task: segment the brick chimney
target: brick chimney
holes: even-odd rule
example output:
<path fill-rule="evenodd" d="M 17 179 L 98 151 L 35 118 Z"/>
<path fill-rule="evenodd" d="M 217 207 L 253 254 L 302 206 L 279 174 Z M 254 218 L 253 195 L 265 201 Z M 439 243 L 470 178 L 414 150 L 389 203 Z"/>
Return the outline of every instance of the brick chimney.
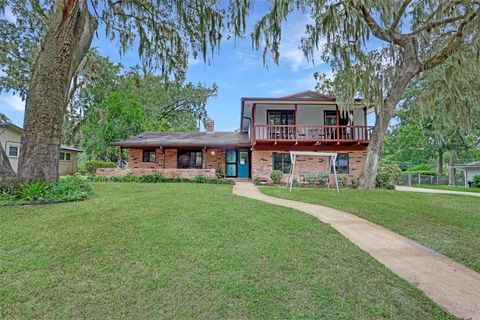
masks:
<path fill-rule="evenodd" d="M 207 133 L 211 133 L 214 132 L 214 120 L 210 119 L 205 119 L 204 122 L 204 126 Z"/>

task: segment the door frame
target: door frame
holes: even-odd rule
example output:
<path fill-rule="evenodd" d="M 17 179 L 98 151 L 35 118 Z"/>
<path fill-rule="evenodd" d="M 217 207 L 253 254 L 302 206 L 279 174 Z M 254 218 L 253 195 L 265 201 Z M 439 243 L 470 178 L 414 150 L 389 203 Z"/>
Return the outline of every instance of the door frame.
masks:
<path fill-rule="evenodd" d="M 228 178 L 237 178 L 238 176 L 238 149 L 226 149 L 225 152 L 225 177 Z M 235 164 L 235 176 L 227 176 L 227 165 L 231 164 Z M 232 150 L 235 151 L 235 162 L 227 162 L 227 152 Z"/>
<path fill-rule="evenodd" d="M 237 151 L 237 179 L 238 177 L 239 179 L 238 174 L 240 163 L 240 152 L 247 152 L 247 167 L 248 165 L 247 171 L 247 175 L 246 177 L 242 177 L 242 179 L 249 179 L 251 175 L 251 151 L 248 149 L 236 149 Z"/>

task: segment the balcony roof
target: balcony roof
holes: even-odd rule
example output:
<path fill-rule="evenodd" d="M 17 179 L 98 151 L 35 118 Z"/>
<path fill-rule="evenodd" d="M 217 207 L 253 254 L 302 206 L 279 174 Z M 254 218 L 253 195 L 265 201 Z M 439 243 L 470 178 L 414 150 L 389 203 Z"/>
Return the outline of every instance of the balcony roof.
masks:
<path fill-rule="evenodd" d="M 245 133 L 248 129 L 249 122 L 252 117 L 252 108 L 253 104 L 261 103 L 268 104 L 275 104 L 279 105 L 284 104 L 316 105 L 323 105 L 328 104 L 333 105 L 337 105 L 337 99 L 333 97 L 311 90 L 305 91 L 286 96 L 274 98 L 270 97 L 243 97 L 241 100 L 241 115 L 240 130 Z M 361 99 L 355 99 L 355 104 L 357 102 L 359 107 L 364 107 Z"/>

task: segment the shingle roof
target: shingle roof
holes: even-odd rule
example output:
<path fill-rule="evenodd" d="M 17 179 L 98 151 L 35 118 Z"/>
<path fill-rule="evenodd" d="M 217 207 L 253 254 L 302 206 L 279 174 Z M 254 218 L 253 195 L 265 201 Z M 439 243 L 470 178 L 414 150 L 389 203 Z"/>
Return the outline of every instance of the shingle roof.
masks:
<path fill-rule="evenodd" d="M 111 144 L 115 146 L 132 147 L 152 147 L 156 146 L 173 147 L 181 147 L 185 146 L 192 147 L 217 147 L 250 146 L 249 137 L 247 133 L 235 132 L 154 132 L 144 132 L 134 137 L 122 141 L 118 141 Z"/>
<path fill-rule="evenodd" d="M 455 165 L 455 167 L 480 167 L 480 161 L 476 161 L 478 162 L 473 162 L 461 164 Z"/>

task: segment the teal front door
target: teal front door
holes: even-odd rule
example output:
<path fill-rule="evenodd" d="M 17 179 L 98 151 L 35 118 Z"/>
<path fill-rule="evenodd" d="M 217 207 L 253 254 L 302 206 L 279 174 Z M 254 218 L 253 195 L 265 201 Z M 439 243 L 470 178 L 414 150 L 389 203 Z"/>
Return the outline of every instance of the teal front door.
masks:
<path fill-rule="evenodd" d="M 249 178 L 250 165 L 249 164 L 249 151 L 246 149 L 240 149 L 242 150 L 238 150 L 237 163 L 238 170 L 237 177 L 240 178 Z"/>

